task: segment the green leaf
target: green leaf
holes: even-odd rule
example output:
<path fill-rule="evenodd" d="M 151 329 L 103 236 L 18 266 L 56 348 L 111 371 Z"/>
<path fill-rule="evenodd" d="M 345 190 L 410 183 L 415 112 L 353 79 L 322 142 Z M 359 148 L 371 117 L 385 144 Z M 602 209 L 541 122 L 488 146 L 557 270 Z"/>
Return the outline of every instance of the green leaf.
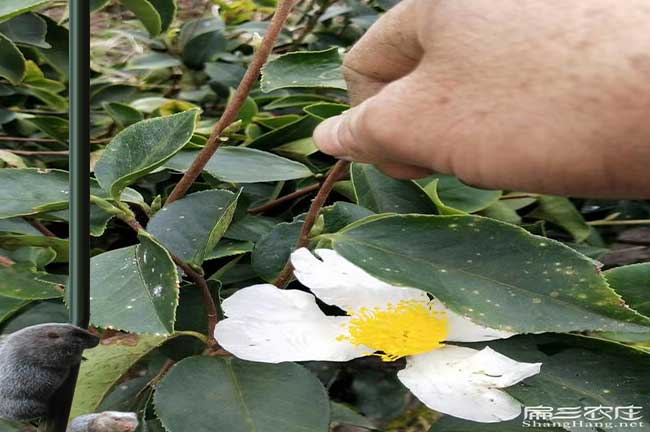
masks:
<path fill-rule="evenodd" d="M 155 8 L 159 15 L 161 20 L 161 31 L 164 32 L 169 28 L 173 21 L 175 17 L 177 10 L 176 0 L 148 0 Z"/>
<path fill-rule="evenodd" d="M 316 118 L 320 120 L 324 120 L 330 117 L 336 116 L 341 114 L 350 108 L 349 105 L 344 104 L 334 103 L 321 102 L 304 107 L 303 109 L 307 114 Z"/>
<path fill-rule="evenodd" d="M 330 403 L 331 413 L 331 423 L 339 425 L 344 424 L 372 430 L 376 429 L 376 427 L 369 419 L 353 410 L 353 409 L 341 403 L 333 402 Z"/>
<path fill-rule="evenodd" d="M 650 317 L 650 263 L 640 263 L 614 268 L 605 272 L 605 277 L 614 291 L 621 295 L 628 305 L 640 313 Z"/>
<path fill-rule="evenodd" d="M 262 70 L 261 88 L 263 92 L 270 92 L 278 89 L 287 88 L 333 88 L 345 90 L 347 89 L 341 70 L 342 60 L 337 47 L 321 51 L 309 51 L 291 52 L 277 57 L 266 64 Z"/>
<path fill-rule="evenodd" d="M 94 413 L 108 393 L 117 385 L 122 377 L 141 359 L 169 339 L 165 336 L 135 335 L 124 335 L 121 340 L 117 337 L 110 343 L 103 343 L 94 348 L 84 352 L 85 361 L 81 363 L 80 371 L 72 406 L 71 417 L 87 414 Z"/>
<path fill-rule="evenodd" d="M 262 236 L 256 244 L 251 257 L 251 261 L 253 269 L 260 277 L 268 282 L 273 282 L 282 270 L 289 259 L 291 253 L 294 249 L 299 237 L 303 224 L 303 220 L 297 220 L 290 223 L 281 223 L 277 225 L 269 232 Z"/>
<path fill-rule="evenodd" d="M 26 70 L 25 59 L 23 55 L 13 42 L 1 33 L 0 34 L 0 58 L 3 60 L 0 63 L 0 77 L 4 77 L 13 83 L 19 83 L 24 77 Z"/>
<path fill-rule="evenodd" d="M 47 237 L 40 234 L 34 235 L 24 235 L 8 234 L 0 234 L 0 247 L 11 249 L 24 246 L 34 246 L 50 248 L 56 252 L 56 257 L 55 262 L 68 262 L 68 251 L 69 247 L 68 240 L 55 237 Z"/>
<path fill-rule="evenodd" d="M 39 302 L 32 302 L 24 307 L 21 311 L 10 318 L 3 324 L 2 330 L 2 334 L 8 334 L 23 328 L 33 325 L 45 323 L 52 323 L 56 322 L 63 323 L 68 321 L 68 312 L 63 303 L 59 300 L 48 300 Z"/>
<path fill-rule="evenodd" d="M 384 174 L 372 165 L 355 163 L 351 167 L 350 172 L 358 204 L 377 213 L 391 212 L 396 213 L 422 213 L 427 214 L 436 213 L 436 207 L 425 193 L 415 182 L 407 180 L 396 180 Z"/>
<path fill-rule="evenodd" d="M 41 279 L 42 277 L 48 275 L 44 272 L 35 270 L 32 265 L 22 263 L 18 263 L 8 267 L 0 266 L 0 296 L 6 297 L 17 300 L 39 300 L 44 299 L 59 298 L 63 296 L 63 287 L 59 284 L 54 283 Z"/>
<path fill-rule="evenodd" d="M 178 302 L 178 276 L 176 267 L 167 251 L 149 236 L 140 235 L 140 244 L 103 253 L 91 258 L 91 280 L 90 284 L 91 302 L 91 321 L 95 326 L 124 330 L 138 333 L 169 334 L 174 330 L 175 313 Z"/>
<path fill-rule="evenodd" d="M 330 418 L 328 397 L 320 382 L 304 368 L 294 363 L 268 364 L 247 362 L 234 358 L 197 356 L 184 359 L 173 367 L 157 387 L 154 399 L 157 414 L 168 432 L 219 430 L 231 432 L 328 432 Z"/>
<path fill-rule="evenodd" d="M 208 190 L 194 193 L 174 202 L 158 211 L 149 222 L 146 229 L 175 255 L 186 261 L 200 266 L 207 255 L 212 251 L 227 229 L 233 217 L 239 195 L 225 190 Z"/>
<path fill-rule="evenodd" d="M 334 250 L 380 279 L 395 285 L 415 287 L 429 292 L 451 309 L 479 323 L 490 327 L 518 332 L 564 332 L 585 330 L 647 332 L 650 321 L 623 306 L 620 298 L 607 284 L 593 261 L 556 241 L 533 235 L 518 227 L 481 217 L 465 216 L 386 215 L 370 217 L 352 224 L 338 233 L 330 236 Z"/>
<path fill-rule="evenodd" d="M 144 120 L 144 114 L 128 105 L 116 102 L 107 102 L 101 105 L 105 110 L 115 121 L 120 128 L 123 129 L 131 125 Z"/>
<path fill-rule="evenodd" d="M 34 125 L 50 137 L 55 139 L 62 143 L 67 143 L 68 139 L 69 124 L 67 120 L 62 118 L 51 116 L 33 116 L 35 117 L 25 118 L 26 121 Z"/>
<path fill-rule="evenodd" d="M 435 203 L 440 214 L 457 214 L 474 213 L 482 210 L 497 202 L 502 195 L 502 191 L 485 190 L 472 187 L 464 184 L 454 176 L 438 174 L 416 181 L 424 190 Z"/>
<path fill-rule="evenodd" d="M 219 149 L 204 168 L 205 172 L 225 182 L 240 183 L 252 183 L 290 180 L 309 177 L 314 175 L 307 167 L 300 163 L 263 151 L 241 147 L 224 147 Z M 182 151 L 165 163 L 165 167 L 182 172 L 187 170 L 199 153 L 199 151 Z"/>
<path fill-rule="evenodd" d="M 147 0 L 119 0 L 123 5 L 136 15 L 136 17 L 140 20 L 151 36 L 158 36 L 162 31 L 162 19 L 160 14 L 152 3 Z"/>
<path fill-rule="evenodd" d="M 18 93 L 27 95 L 32 96 L 40 100 L 54 110 L 61 111 L 66 111 L 68 107 L 67 99 L 51 91 L 36 87 L 27 86 L 25 87 L 16 89 Z"/>
<path fill-rule="evenodd" d="M 305 138 L 311 137 L 315 128 L 320 122 L 312 116 L 305 116 L 294 121 L 283 125 L 260 136 L 251 141 L 248 145 L 249 148 L 264 150 L 273 149 L 283 144 Z"/>
<path fill-rule="evenodd" d="M 37 15 L 30 13 L 20 15 L 16 16 L 10 20 L 0 23 L 0 32 L 10 39 L 16 44 L 38 47 L 47 49 L 51 46 L 46 42 L 45 38 L 47 30 L 47 26 L 44 20 Z"/>
<path fill-rule="evenodd" d="M 197 69 L 203 68 L 204 64 L 214 59 L 217 54 L 225 52 L 227 45 L 227 40 L 221 29 L 213 31 L 200 33 L 188 41 L 183 47 L 182 56 L 183 63 L 192 68 Z"/>
<path fill-rule="evenodd" d="M 66 80 L 68 76 L 68 62 L 69 64 L 68 48 L 69 34 L 68 29 L 60 25 L 52 19 L 44 15 L 38 15 L 47 23 L 46 43 L 52 47 L 45 49 L 39 48 L 38 51 L 47 61 L 51 65 L 55 68 L 58 73 Z"/>
<path fill-rule="evenodd" d="M 177 58 L 167 53 L 161 52 L 153 52 L 134 58 L 127 64 L 127 69 L 134 70 L 149 70 L 167 68 L 179 66 L 182 64 Z"/>
<path fill-rule="evenodd" d="M 43 5 L 50 0 L 3 0 L 0 4 L 0 21 L 4 21 L 16 16 L 24 13 Z"/>
<path fill-rule="evenodd" d="M 68 190 L 68 173 L 57 170 L 46 170 L 30 168 L 26 169 L 0 169 L 0 182 L 3 186 L 0 190 L 0 218 L 6 218 L 33 214 L 66 208 L 69 197 Z"/>
<path fill-rule="evenodd" d="M 95 167 L 95 175 L 103 189 L 110 193 L 111 197 L 118 197 L 123 189 L 128 185 L 157 168 L 185 146 L 192 136 L 199 110 L 191 110 L 170 116 L 141 121 L 121 131 L 110 143 Z"/>
<path fill-rule="evenodd" d="M 577 336 L 551 335 L 519 336 L 507 340 L 490 342 L 489 346 L 498 352 L 521 362 L 542 362 L 541 373 L 507 389 L 510 394 L 527 406 L 576 407 L 590 407 L 597 406 L 614 407 L 635 406 L 648 407 L 648 388 L 647 384 L 650 380 L 650 356 L 644 354 L 639 351 L 616 344 Z M 650 431 L 650 427 L 646 422 L 637 430 Z"/>
<path fill-rule="evenodd" d="M 0 232 L 4 232 L 20 234 L 41 235 L 39 231 L 35 228 L 28 222 L 21 218 L 12 218 L 8 219 L 0 219 Z"/>
<path fill-rule="evenodd" d="M 57 94 L 66 89 L 66 85 L 59 81 L 47 78 L 46 79 L 45 75 L 38 65 L 33 60 L 26 60 L 26 73 L 22 84 L 29 88 L 34 88 Z"/>
<path fill-rule="evenodd" d="M 576 242 L 581 242 L 587 240 L 595 229 L 586 223 L 583 217 L 570 200 L 564 197 L 550 196 L 539 196 L 537 199 L 539 205 L 534 211 L 529 214 L 530 217 L 538 218 L 555 224 L 563 228 L 573 236 Z"/>
<path fill-rule="evenodd" d="M 250 241 L 242 241 L 227 239 L 222 239 L 215 247 L 213 250 L 206 255 L 205 260 L 209 260 L 244 254 L 252 251 L 254 247 L 254 243 Z"/>
<path fill-rule="evenodd" d="M 4 323 L 8 319 L 15 314 L 30 302 L 27 300 L 17 299 L 1 296 L 0 297 L 0 323 Z"/>

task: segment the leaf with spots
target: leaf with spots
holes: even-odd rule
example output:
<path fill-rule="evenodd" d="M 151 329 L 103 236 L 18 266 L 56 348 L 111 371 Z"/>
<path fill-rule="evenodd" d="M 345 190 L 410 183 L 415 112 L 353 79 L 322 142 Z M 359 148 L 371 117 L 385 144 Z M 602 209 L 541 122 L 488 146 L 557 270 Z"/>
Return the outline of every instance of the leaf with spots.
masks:
<path fill-rule="evenodd" d="M 321 51 L 311 51 L 293 52 L 279 56 L 267 63 L 262 70 L 261 88 L 264 93 L 284 88 L 332 88 L 345 90 L 347 87 L 342 72 L 342 59 L 336 47 Z"/>
<path fill-rule="evenodd" d="M 161 334 L 165 335 L 173 332 L 179 293 L 178 276 L 176 267 L 167 251 L 149 235 L 139 235 L 140 244 L 103 253 L 91 258 L 91 279 L 90 284 L 91 306 L 91 321 L 94 326 L 117 329 L 139 333 Z"/>
<path fill-rule="evenodd" d="M 173 432 L 217 430 L 232 432 L 329 432 L 330 415 L 329 402 L 326 391 L 315 376 L 298 364 L 292 363 L 270 364 L 249 362 L 233 358 L 198 356 L 187 358 L 176 364 L 159 384 L 154 397 L 156 411 L 167 432 Z"/>
<path fill-rule="evenodd" d="M 139 178 L 151 172 L 161 165 L 184 147 L 192 136 L 199 110 L 193 109 L 178 114 L 141 121 L 126 128 L 115 137 L 106 148 L 101 158 L 95 166 L 95 175 L 101 187 L 113 197 L 117 199 L 124 188 Z"/>
<path fill-rule="evenodd" d="M 650 331 L 650 321 L 624 305 L 620 298 L 608 285 L 594 261 L 556 241 L 533 235 L 518 227 L 488 219 L 474 216 L 387 215 L 370 217 L 354 223 L 336 234 L 329 236 L 336 251 L 378 278 L 395 285 L 415 287 L 429 292 L 455 311 L 483 325 L 519 332 L 624 331 L 644 333 Z"/>
<path fill-rule="evenodd" d="M 189 332 L 178 332 L 168 336 L 138 335 L 120 335 L 103 340 L 97 347 L 83 352 L 86 360 L 82 362 L 71 411 L 71 417 L 82 415 L 95 412 L 109 392 L 118 384 L 123 376 L 139 361 L 148 354 L 168 341 L 184 335 L 199 337 L 199 335 Z"/>
<path fill-rule="evenodd" d="M 201 265 L 205 258 L 214 248 L 228 228 L 233 217 L 239 195 L 225 190 L 209 190 L 194 193 L 174 202 L 158 211 L 149 222 L 147 229 L 152 235 L 174 254 L 184 260 L 197 265 Z"/>

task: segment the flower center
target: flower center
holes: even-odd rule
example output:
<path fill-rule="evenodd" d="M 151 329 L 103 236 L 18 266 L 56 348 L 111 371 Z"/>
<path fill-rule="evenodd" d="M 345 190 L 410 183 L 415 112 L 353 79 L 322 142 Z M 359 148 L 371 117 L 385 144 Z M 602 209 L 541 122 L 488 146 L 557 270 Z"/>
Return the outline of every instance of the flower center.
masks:
<path fill-rule="evenodd" d="M 352 318 L 347 325 L 349 334 L 337 337 L 339 341 L 347 341 L 357 346 L 364 345 L 376 350 L 383 361 L 394 361 L 404 356 L 420 354 L 442 347 L 442 343 L 448 335 L 448 321 L 444 312 L 433 310 L 429 302 L 414 300 L 403 300 L 395 306 L 389 303 L 385 309 L 377 307 L 373 309 L 364 308 L 349 314 Z"/>

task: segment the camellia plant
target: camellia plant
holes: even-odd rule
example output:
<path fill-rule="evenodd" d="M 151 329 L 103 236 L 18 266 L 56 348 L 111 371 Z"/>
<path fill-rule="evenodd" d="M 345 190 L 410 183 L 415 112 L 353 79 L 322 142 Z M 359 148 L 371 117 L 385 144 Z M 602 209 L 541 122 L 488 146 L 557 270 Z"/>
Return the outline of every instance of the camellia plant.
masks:
<path fill-rule="evenodd" d="M 100 345 L 85 352 L 71 416 L 110 410 L 138 413 L 141 431 L 306 432 L 611 431 L 604 421 L 633 430 L 650 430 L 650 243 L 648 202 L 575 199 L 510 191 L 481 190 L 442 173 L 413 181 L 392 179 L 371 165 L 334 160 L 318 151 L 310 136 L 318 123 L 349 108 L 341 66 L 344 53 L 394 1 L 390 0 L 94 0 L 93 7 L 91 102 L 91 330 L 102 337 Z M 35 323 L 65 322 L 68 244 L 67 91 L 68 32 L 66 3 L 58 0 L 3 0 L 0 4 L 0 330 L 5 335 Z M 0 431 L 22 431 L 26 426 L 0 421 Z M 579 427 L 556 419 L 583 421 Z"/>

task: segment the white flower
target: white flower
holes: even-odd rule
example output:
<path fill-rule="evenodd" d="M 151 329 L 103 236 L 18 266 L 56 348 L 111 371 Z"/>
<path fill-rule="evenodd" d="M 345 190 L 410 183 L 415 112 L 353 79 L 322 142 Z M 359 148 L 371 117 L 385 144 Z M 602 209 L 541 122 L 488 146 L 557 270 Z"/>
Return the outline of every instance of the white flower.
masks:
<path fill-rule="evenodd" d="M 520 414 L 521 404 L 501 389 L 540 372 L 541 363 L 520 363 L 487 348 L 479 350 L 445 344 L 445 342 L 478 342 L 511 337 L 512 333 L 481 326 L 451 311 L 419 289 L 393 286 L 377 279 L 331 250 L 323 249 L 315 250 L 321 261 L 304 248 L 293 253 L 291 257 L 297 279 L 312 291 L 313 295 L 297 290 L 281 290 L 270 284 L 255 285 L 239 290 L 223 302 L 224 319 L 216 327 L 215 336 L 222 347 L 241 359 L 271 363 L 314 360 L 329 361 L 345 361 L 367 355 L 377 355 L 387 362 L 406 356 L 407 366 L 398 373 L 398 378 L 417 397 L 431 409 L 461 418 L 481 422 L 497 422 L 513 419 Z M 317 305 L 314 295 L 324 302 L 347 311 L 347 316 L 326 316 Z"/>

